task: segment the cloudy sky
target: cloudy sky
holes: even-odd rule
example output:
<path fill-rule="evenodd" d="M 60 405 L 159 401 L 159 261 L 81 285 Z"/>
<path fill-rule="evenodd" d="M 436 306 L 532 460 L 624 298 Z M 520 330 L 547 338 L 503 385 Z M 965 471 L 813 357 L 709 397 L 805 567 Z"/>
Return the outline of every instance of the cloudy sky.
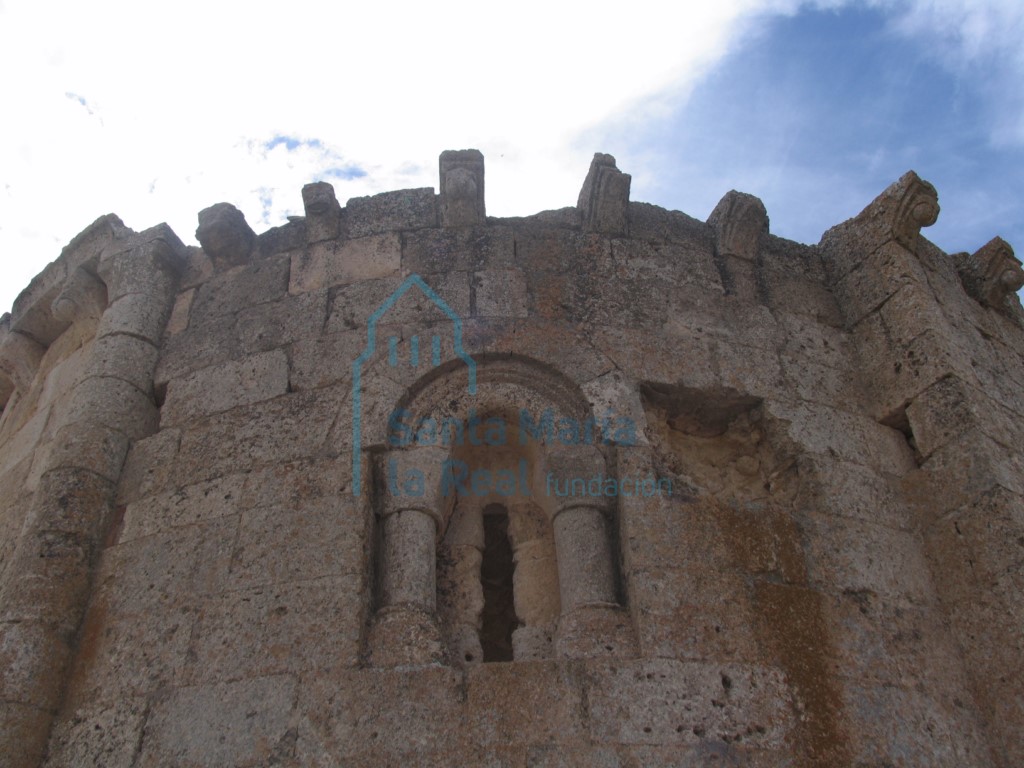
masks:
<path fill-rule="evenodd" d="M 730 188 L 757 194 L 766 203 L 773 233 L 812 244 L 832 225 L 853 215 L 911 167 L 938 188 L 943 214 L 927 234 L 947 251 L 975 250 L 998 233 L 1024 252 L 1024 6 L 1019 0 L 738 0 L 608 3 L 519 2 L 502 6 L 437 0 L 431 3 L 210 2 L 0 2 L 0 312 L 76 233 L 103 213 L 114 212 L 137 231 L 165 220 L 186 242 L 193 243 L 197 211 L 217 201 L 234 202 L 259 233 L 302 211 L 300 187 L 313 179 L 331 181 L 341 199 L 399 188 L 437 186 L 437 156 L 443 149 L 477 147 L 486 155 L 488 214 L 519 215 L 574 204 L 593 152 L 610 152 L 633 178 L 632 197 L 704 218 Z"/>

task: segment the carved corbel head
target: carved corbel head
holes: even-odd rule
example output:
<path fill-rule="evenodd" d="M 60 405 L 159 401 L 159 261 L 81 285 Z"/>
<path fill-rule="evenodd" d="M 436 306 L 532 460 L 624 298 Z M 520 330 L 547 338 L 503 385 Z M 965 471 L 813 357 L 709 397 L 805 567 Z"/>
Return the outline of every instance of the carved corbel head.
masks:
<path fill-rule="evenodd" d="M 931 184 L 923 180 L 913 171 L 909 171 L 887 188 L 859 214 L 845 226 L 853 227 L 851 234 L 867 253 L 893 240 L 911 251 L 915 250 L 921 228 L 934 224 L 940 211 L 937 192 Z"/>
<path fill-rule="evenodd" d="M 199 212 L 199 224 L 195 234 L 203 249 L 211 258 L 218 269 L 244 264 L 249 261 L 255 242 L 255 233 L 247 223 L 241 211 L 229 203 L 218 203 Z"/>
<path fill-rule="evenodd" d="M 760 199 L 752 195 L 732 190 L 725 195 L 717 205 L 707 221 L 715 231 L 718 254 L 738 257 L 751 261 L 756 258 L 762 239 L 769 232 L 769 220 L 765 207 Z"/>
<path fill-rule="evenodd" d="M 615 235 L 626 235 L 628 229 L 631 176 L 622 172 L 617 168 L 615 158 L 609 154 L 595 153 L 579 196 L 577 204 L 585 231 Z"/>
<path fill-rule="evenodd" d="M 897 184 L 897 189 L 902 189 L 902 194 L 898 201 L 892 221 L 892 229 L 896 240 L 908 248 L 913 248 L 922 228 L 933 225 L 937 220 L 940 210 L 937 193 L 933 185 L 921 179 L 912 172 L 908 172 Z"/>
<path fill-rule="evenodd" d="M 484 158 L 480 150 L 471 149 L 467 150 L 449 150 L 442 152 L 439 159 L 441 224 L 446 227 L 470 226 L 485 223 L 486 219 L 484 189 Z"/>
<path fill-rule="evenodd" d="M 332 185 L 321 181 L 304 185 L 302 192 L 306 222 L 307 242 L 311 243 L 334 239 L 339 237 L 341 217 L 341 208 Z"/>
<path fill-rule="evenodd" d="M 958 271 L 965 289 L 969 295 L 984 306 L 1007 312 L 1014 301 L 1016 293 L 1024 284 L 1024 272 L 1021 261 L 1015 257 L 1012 247 L 1000 237 L 996 237 L 972 255 L 958 253 L 955 257 Z"/>

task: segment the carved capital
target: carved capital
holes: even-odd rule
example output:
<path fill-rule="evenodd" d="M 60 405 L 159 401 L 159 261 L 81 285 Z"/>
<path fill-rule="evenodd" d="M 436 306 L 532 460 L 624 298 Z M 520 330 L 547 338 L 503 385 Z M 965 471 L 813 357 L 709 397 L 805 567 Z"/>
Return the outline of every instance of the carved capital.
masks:
<path fill-rule="evenodd" d="M 106 285 L 107 299 L 110 304 L 128 294 L 142 294 L 164 298 L 171 294 L 187 260 L 187 248 L 168 225 L 160 224 L 132 236 L 127 243 L 126 247 L 116 252 L 105 253 L 99 262 L 98 275 Z"/>
<path fill-rule="evenodd" d="M 35 376 L 46 349 L 43 345 L 18 331 L 10 330 L 10 315 L 5 315 L 0 322 L 0 372 L 6 375 L 15 389 L 23 393 L 28 390 Z"/>
<path fill-rule="evenodd" d="M 954 255 L 961 280 L 967 293 L 984 306 L 1007 312 L 1015 298 L 1016 293 L 1024 284 L 1024 272 L 1021 261 L 1015 257 L 1012 247 L 1000 237 L 995 237 L 972 255 L 964 253 Z"/>
<path fill-rule="evenodd" d="M 485 223 L 486 218 L 484 188 L 484 158 L 481 152 L 475 149 L 466 150 L 448 150 L 441 153 L 439 160 L 441 220 L 442 226 L 447 227 L 471 226 Z"/>
<path fill-rule="evenodd" d="M 604 457 L 594 444 L 555 446 L 549 448 L 545 455 L 543 484 L 545 492 L 553 502 L 554 518 L 569 510 L 582 507 L 600 510 L 603 514 L 609 504 L 609 500 L 603 493 L 603 484 L 606 479 L 607 465 Z"/>
<path fill-rule="evenodd" d="M 577 204 L 585 231 L 616 235 L 626 235 L 628 230 L 628 217 L 631 176 L 618 170 L 613 156 L 596 152 L 579 196 Z"/>
<path fill-rule="evenodd" d="M 414 510 L 428 515 L 435 521 L 438 531 L 442 531 L 454 498 L 454 491 L 445 485 L 445 473 L 450 471 L 448 451 L 440 447 L 428 446 L 417 446 L 407 449 L 390 451 L 382 457 L 382 463 L 379 468 L 381 496 L 380 513 L 386 517 L 396 513 Z"/>
<path fill-rule="evenodd" d="M 731 190 L 721 199 L 708 219 L 708 224 L 714 229 L 718 254 L 725 256 L 734 256 L 750 261 L 756 259 L 763 237 L 767 235 L 769 230 L 769 220 L 765 207 L 760 199 L 752 195 Z"/>
<path fill-rule="evenodd" d="M 340 232 L 341 208 L 332 185 L 326 182 L 316 182 L 304 185 L 302 192 L 306 221 L 307 243 L 313 243 L 337 238 Z"/>
<path fill-rule="evenodd" d="M 71 323 L 79 321 L 98 320 L 107 306 L 107 292 L 105 284 L 94 274 L 83 268 L 79 267 L 70 274 L 59 294 L 52 304 L 51 309 L 54 317 L 61 321 Z"/>
<path fill-rule="evenodd" d="M 243 213 L 230 203 L 219 203 L 202 210 L 198 215 L 199 224 L 195 234 L 203 249 L 212 259 L 216 269 L 220 271 L 239 265 L 247 263 L 250 259 L 255 242 L 255 233 L 247 223 Z"/>

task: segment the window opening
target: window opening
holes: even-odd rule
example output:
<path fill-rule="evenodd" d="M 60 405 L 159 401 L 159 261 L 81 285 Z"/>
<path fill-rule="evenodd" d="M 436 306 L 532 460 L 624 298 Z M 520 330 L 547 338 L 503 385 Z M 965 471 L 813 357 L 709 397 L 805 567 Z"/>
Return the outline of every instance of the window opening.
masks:
<path fill-rule="evenodd" d="M 484 602 L 481 618 L 480 640 L 484 662 L 513 661 L 512 633 L 519 625 L 514 603 L 514 574 L 515 566 L 512 548 L 508 533 L 509 521 L 507 510 L 499 505 L 490 505 L 484 511 L 483 519 L 484 537 L 484 549 L 480 571 Z"/>

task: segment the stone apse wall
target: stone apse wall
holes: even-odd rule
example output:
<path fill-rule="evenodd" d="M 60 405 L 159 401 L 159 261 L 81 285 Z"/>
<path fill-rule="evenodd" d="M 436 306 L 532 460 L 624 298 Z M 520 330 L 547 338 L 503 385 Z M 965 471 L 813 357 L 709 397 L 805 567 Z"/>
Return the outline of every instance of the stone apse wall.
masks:
<path fill-rule="evenodd" d="M 1024 764 L 1024 506 L 1024 341 L 1020 262 L 998 237 L 973 254 L 946 255 L 918 233 L 938 216 L 937 192 L 911 171 L 813 247 L 771 236 L 765 207 L 753 196 L 730 191 L 706 221 L 629 200 L 630 180 L 608 155 L 595 155 L 576 206 L 508 220 L 485 216 L 483 156 L 472 150 L 441 154 L 440 189 L 403 190 L 338 203 L 329 184 L 304 187 L 305 216 L 257 236 L 234 207 L 221 203 L 199 213 L 198 247 L 188 247 L 164 224 L 136 234 L 109 214 L 79 234 L 19 297 L 0 329 L 0 761 L 3 766 L 1016 766 Z"/>

